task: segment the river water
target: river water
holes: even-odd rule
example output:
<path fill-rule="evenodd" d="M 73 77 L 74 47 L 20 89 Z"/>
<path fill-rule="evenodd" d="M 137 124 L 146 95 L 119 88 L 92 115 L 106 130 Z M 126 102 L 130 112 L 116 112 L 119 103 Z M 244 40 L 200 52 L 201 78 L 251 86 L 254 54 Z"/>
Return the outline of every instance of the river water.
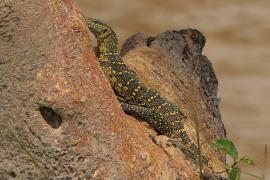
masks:
<path fill-rule="evenodd" d="M 232 1 L 220 0 L 191 0 L 187 1 L 179 0 L 172 0 L 168 1 L 160 0 L 138 0 L 134 1 L 116 0 L 111 1 L 107 0 L 77 0 L 77 2 L 86 15 L 104 20 L 114 28 L 121 42 L 131 35 L 138 32 L 143 32 L 153 35 L 160 33 L 166 30 L 177 30 L 185 28 L 197 28 L 205 35 L 207 40 L 204 52 L 212 62 L 219 81 L 219 97 L 221 97 L 221 112 L 227 131 L 228 137 L 233 140 L 239 151 L 240 156 L 247 155 L 256 161 L 256 165 L 252 167 L 242 166 L 243 171 L 262 176 L 264 150 L 264 146 L 267 142 L 270 150 L 270 39 L 270 0 L 236 0 Z M 270 164 L 265 171 L 266 178 L 270 179 Z M 249 176 L 243 175 L 241 179 L 256 179 Z"/>

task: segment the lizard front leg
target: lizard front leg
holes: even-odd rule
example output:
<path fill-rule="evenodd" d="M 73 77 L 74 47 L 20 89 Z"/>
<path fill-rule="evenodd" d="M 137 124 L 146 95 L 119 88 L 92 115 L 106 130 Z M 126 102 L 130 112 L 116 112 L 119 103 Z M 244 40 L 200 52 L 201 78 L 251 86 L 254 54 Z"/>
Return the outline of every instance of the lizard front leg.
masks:
<path fill-rule="evenodd" d="M 141 106 L 130 104 L 126 102 L 120 100 L 121 105 L 124 111 L 128 114 L 134 116 L 143 120 L 150 124 L 150 126 L 151 126 L 158 130 L 160 126 L 164 131 L 164 127 L 162 123 L 163 122 L 162 117 L 156 110 L 149 108 Z M 195 161 L 197 160 L 198 153 L 198 149 L 196 145 L 192 142 L 187 133 L 184 129 L 179 129 L 177 133 L 181 136 L 175 139 L 170 138 L 170 141 L 184 153 L 186 157 Z M 202 160 L 204 164 L 208 164 L 208 158 L 204 156 L 202 156 Z M 168 129 L 169 133 L 171 130 Z M 161 133 L 164 134 L 164 133 L 165 132 Z"/>
<path fill-rule="evenodd" d="M 132 116 L 134 116 L 143 120 L 150 124 L 150 126 L 155 127 L 158 125 L 158 116 L 157 112 L 153 109 L 137 105 L 130 104 L 125 101 L 121 101 L 121 97 L 118 97 L 118 98 L 120 101 L 122 107 L 125 112 L 126 113 Z"/>

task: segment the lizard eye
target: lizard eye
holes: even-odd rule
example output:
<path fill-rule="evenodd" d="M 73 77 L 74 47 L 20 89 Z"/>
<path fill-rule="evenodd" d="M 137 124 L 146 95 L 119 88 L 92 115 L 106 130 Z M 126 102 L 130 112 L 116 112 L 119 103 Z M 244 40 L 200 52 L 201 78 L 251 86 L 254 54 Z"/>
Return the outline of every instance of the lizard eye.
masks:
<path fill-rule="evenodd" d="M 104 28 L 103 33 L 105 33 L 109 30 L 107 29 L 105 29 Z"/>

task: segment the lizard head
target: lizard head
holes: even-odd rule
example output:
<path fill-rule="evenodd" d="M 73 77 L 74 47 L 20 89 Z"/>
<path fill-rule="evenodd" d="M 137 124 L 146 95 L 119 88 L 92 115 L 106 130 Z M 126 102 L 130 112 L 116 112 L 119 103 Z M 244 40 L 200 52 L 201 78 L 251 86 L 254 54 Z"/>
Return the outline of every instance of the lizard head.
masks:
<path fill-rule="evenodd" d="M 104 34 L 108 32 L 111 33 L 112 31 L 111 27 L 107 25 L 101 21 L 97 19 L 93 18 L 85 17 L 85 19 L 86 19 L 89 30 L 98 38 L 102 36 Z"/>
<path fill-rule="evenodd" d="M 106 52 L 115 53 L 118 51 L 118 47 L 117 46 L 118 42 L 116 34 L 111 27 L 107 25 L 101 21 L 97 19 L 91 18 L 84 16 L 86 17 L 84 17 L 87 23 L 87 25 L 90 31 L 93 33 L 97 40 L 98 48 L 100 53 Z"/>

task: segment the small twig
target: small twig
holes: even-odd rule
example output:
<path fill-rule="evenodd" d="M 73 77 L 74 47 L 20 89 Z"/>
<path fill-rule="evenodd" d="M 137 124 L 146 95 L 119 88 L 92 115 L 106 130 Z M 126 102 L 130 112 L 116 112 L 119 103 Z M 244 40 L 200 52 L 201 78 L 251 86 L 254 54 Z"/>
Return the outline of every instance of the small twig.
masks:
<path fill-rule="evenodd" d="M 226 171 L 216 172 L 215 173 L 217 174 L 228 173 L 229 169 L 224 170 Z"/>
<path fill-rule="evenodd" d="M 264 179 L 262 177 L 252 174 L 245 172 L 242 171 L 242 173 L 253 177 L 259 179 Z"/>
<path fill-rule="evenodd" d="M 196 111 L 193 105 L 193 102 L 191 102 L 192 104 L 192 109 L 194 114 L 195 112 L 196 116 L 193 115 L 193 118 L 195 122 L 196 137 L 197 145 L 197 155 L 198 159 L 199 171 L 200 178 L 203 179 L 203 169 L 202 156 L 202 152 L 200 140 L 200 132 L 199 134 L 200 128 L 198 118 L 199 117 L 198 113 L 199 113 L 197 109 Z M 192 91 L 195 91 L 193 88 Z"/>
<path fill-rule="evenodd" d="M 41 171 L 42 177 L 39 178 L 41 179 L 45 179 L 47 178 L 44 178 L 48 176 L 46 172 L 43 168 L 43 167 L 39 165 L 38 160 L 26 147 L 23 143 L 22 141 L 17 134 L 13 129 L 11 124 L 11 120 L 9 119 L 13 119 L 10 115 L 6 115 L 9 116 L 5 119 L 6 121 L 6 122 L 5 126 L 7 130 L 6 135 L 6 137 L 10 139 L 12 141 L 18 144 L 22 151 L 26 153 L 26 154 L 29 158 L 29 159 L 34 165 L 37 168 Z"/>
<path fill-rule="evenodd" d="M 27 150 L 25 146 L 21 141 L 13 130 L 12 131 L 10 127 L 6 127 L 8 128 L 8 133 L 7 135 L 10 139 L 15 141 L 20 147 L 28 156 L 35 166 L 39 169 L 41 169 L 41 168 L 37 162 L 37 159 Z"/>
<path fill-rule="evenodd" d="M 196 154 L 188 148 L 182 143 L 181 142 L 179 139 L 169 139 L 169 143 L 170 142 L 178 148 L 186 155 L 185 153 L 186 153 L 192 156 L 196 156 Z"/>
<path fill-rule="evenodd" d="M 234 161 L 233 164 L 232 163 L 231 167 L 235 167 L 238 163 L 240 161 L 235 161 L 235 159 L 232 160 Z"/>
<path fill-rule="evenodd" d="M 204 177 L 203 176 L 202 171 L 203 167 L 201 155 L 201 147 L 200 142 L 199 129 L 199 125 L 197 117 L 195 121 L 196 131 L 196 135 L 198 150 L 197 155 L 198 153 L 198 161 L 200 173 L 200 178 Z"/>
<path fill-rule="evenodd" d="M 264 158 L 263 162 L 262 175 L 262 179 L 265 180 L 265 172 L 267 165 L 267 144 L 265 144 Z"/>

